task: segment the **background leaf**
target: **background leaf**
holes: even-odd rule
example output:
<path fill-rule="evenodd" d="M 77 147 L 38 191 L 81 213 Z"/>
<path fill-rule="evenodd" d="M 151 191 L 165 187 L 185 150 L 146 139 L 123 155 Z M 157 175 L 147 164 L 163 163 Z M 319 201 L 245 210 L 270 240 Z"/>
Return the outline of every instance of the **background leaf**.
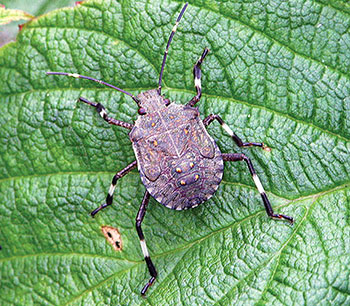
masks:
<path fill-rule="evenodd" d="M 199 108 L 203 118 L 211 113 L 219 114 L 244 140 L 263 141 L 273 150 L 268 152 L 252 148 L 239 150 L 215 122 L 208 128 L 223 152 L 243 152 L 251 157 L 276 211 L 293 216 L 296 221 L 294 226 L 268 219 L 245 164 L 226 163 L 224 179 L 214 198 L 195 209 L 181 212 L 172 211 L 151 200 L 143 228 L 159 277 L 145 300 L 138 294 L 149 276 L 143 260 L 135 228 L 134 221 L 144 190 L 136 170 L 118 182 L 114 205 L 92 219 L 88 213 L 103 202 L 114 173 L 135 159 L 126 130 L 107 125 L 93 109 L 75 102 L 79 96 L 103 103 L 111 116 L 130 123 L 137 118 L 137 108 L 127 96 L 87 81 L 45 75 L 46 71 L 76 72 L 105 80 L 135 94 L 156 87 L 162 58 L 167 39 L 183 3 L 171 1 L 153 2 L 137 1 L 87 1 L 75 8 L 57 10 L 33 21 L 18 35 L 16 43 L 11 43 L 0 49 L 0 246 L 0 305 L 247 305 L 252 304 L 293 305 L 342 305 L 350 303 L 350 224 L 349 177 L 350 161 L 349 38 L 349 12 L 343 2 L 287 1 L 254 2 L 226 1 L 191 1 L 172 44 L 164 75 L 164 95 L 182 104 L 195 94 L 191 68 L 206 45 L 211 51 L 203 66 L 203 96 Z M 118 227 L 123 239 L 123 252 L 116 253 L 101 233 L 102 224 Z"/>
<path fill-rule="evenodd" d="M 39 16 L 53 9 L 71 5 L 72 7 L 76 1 L 73 0 L 57 0 L 53 1 L 47 0 L 37 0 L 33 1 L 17 0 L 2 0 L 0 4 L 4 5 L 7 10 L 11 9 L 14 10 L 19 8 L 25 12 L 27 12 L 34 16 Z M 19 30 L 19 25 L 24 23 L 23 21 L 13 22 L 0 28 L 0 46 L 1 46 L 11 41 L 14 41 Z M 24 18 L 27 19 L 32 19 L 32 15 L 31 18 Z"/>
<path fill-rule="evenodd" d="M 2 7 L 0 7 L 0 25 L 6 24 L 12 22 L 10 21 L 23 20 L 23 19 L 26 20 L 33 18 L 34 17 L 25 12 L 20 10 L 6 9 Z"/>

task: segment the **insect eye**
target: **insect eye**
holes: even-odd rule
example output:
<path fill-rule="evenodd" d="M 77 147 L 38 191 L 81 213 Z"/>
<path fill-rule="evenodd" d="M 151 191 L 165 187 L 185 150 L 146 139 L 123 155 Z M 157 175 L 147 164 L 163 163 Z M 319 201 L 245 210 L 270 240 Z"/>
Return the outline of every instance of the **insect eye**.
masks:
<path fill-rule="evenodd" d="M 138 110 L 138 114 L 141 115 L 145 115 L 146 113 L 145 109 L 142 107 L 141 106 Z"/>

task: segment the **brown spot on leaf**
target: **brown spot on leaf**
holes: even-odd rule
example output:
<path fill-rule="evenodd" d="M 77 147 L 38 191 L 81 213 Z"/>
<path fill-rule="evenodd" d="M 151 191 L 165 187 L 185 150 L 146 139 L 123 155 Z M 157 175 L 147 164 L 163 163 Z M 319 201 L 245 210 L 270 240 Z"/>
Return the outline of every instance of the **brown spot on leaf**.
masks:
<path fill-rule="evenodd" d="M 122 249 L 122 242 L 120 233 L 117 228 L 116 228 L 109 226 L 102 226 L 101 228 L 102 232 L 106 239 L 112 246 L 115 250 L 116 251 L 121 251 Z"/>

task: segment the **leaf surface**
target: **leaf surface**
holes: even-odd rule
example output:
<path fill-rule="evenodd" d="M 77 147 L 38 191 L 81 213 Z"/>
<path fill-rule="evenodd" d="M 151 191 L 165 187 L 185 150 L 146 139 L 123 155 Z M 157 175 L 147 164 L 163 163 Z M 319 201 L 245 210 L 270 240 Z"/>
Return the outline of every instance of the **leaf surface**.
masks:
<path fill-rule="evenodd" d="M 270 153 L 255 148 L 239 149 L 215 121 L 208 129 L 223 152 L 242 152 L 251 158 L 276 212 L 294 216 L 295 226 L 269 219 L 245 163 L 226 163 L 223 181 L 214 197 L 196 209 L 178 212 L 167 209 L 154 200 L 150 201 L 143 227 L 150 253 L 160 275 L 143 300 L 139 292 L 149 277 L 139 244 L 134 221 L 145 190 L 136 170 L 118 181 L 113 205 L 93 219 L 88 214 L 104 201 L 113 175 L 135 159 L 126 129 L 107 125 L 91 107 L 75 101 L 81 96 L 104 104 L 110 116 L 130 123 L 137 119 L 137 106 L 129 97 L 86 80 L 44 75 L 46 71 L 62 71 L 86 75 L 106 81 L 135 94 L 156 87 L 166 42 L 183 3 L 173 1 L 152 2 L 136 1 L 86 1 L 74 8 L 57 10 L 32 21 L 19 34 L 16 41 L 0 49 L 0 244 L 0 305 L 331 305 L 350 304 L 350 221 L 349 180 L 350 158 L 349 44 L 345 43 L 348 37 L 349 13 L 340 0 L 328 6 L 321 1 L 271 1 L 266 4 L 228 1 L 198 1 L 190 3 L 171 45 L 164 75 L 164 96 L 183 104 L 195 95 L 192 68 L 205 46 L 211 50 L 202 67 L 203 96 L 198 106 L 203 118 L 211 113 L 218 114 L 245 141 L 262 141 L 273 149 Z M 104 224 L 118 228 L 123 242 L 123 250 L 116 253 L 100 231 Z"/>

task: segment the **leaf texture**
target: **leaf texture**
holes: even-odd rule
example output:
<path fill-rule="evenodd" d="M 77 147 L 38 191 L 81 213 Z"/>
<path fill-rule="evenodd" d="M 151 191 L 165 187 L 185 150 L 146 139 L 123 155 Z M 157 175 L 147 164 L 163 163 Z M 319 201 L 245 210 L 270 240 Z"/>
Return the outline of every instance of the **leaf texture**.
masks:
<path fill-rule="evenodd" d="M 17 41 L 0 48 L 0 246 L 0 305 L 345 305 L 350 303 L 350 204 L 349 195 L 350 143 L 349 10 L 342 1 L 271 1 L 263 2 L 227 1 L 191 1 L 171 45 L 163 79 L 165 96 L 179 103 L 186 103 L 195 95 L 192 68 L 205 46 L 211 50 L 202 67 L 203 96 L 198 106 L 203 118 L 211 113 L 218 114 L 244 141 L 262 141 L 273 150 L 269 153 L 256 148 L 239 149 L 215 122 L 207 128 L 223 152 L 243 152 L 251 158 L 276 212 L 295 217 L 295 226 L 269 219 L 245 163 L 226 163 L 223 181 L 214 198 L 190 211 L 172 211 L 151 200 L 143 225 L 150 253 L 160 275 L 143 300 L 139 292 L 149 277 L 135 230 L 135 218 L 145 189 L 136 170 L 118 181 L 113 205 L 93 219 L 88 214 L 104 201 L 113 175 L 135 159 L 126 129 L 107 125 L 88 105 L 76 102 L 80 96 L 102 103 L 112 117 L 129 123 L 137 119 L 137 106 L 128 96 L 85 80 L 45 75 L 46 71 L 62 71 L 86 75 L 106 81 L 135 94 L 156 87 L 166 42 L 183 3 L 172 1 L 86 1 L 74 8 L 56 10 L 32 21 L 18 34 Z M 123 251 L 115 252 L 100 231 L 104 224 L 119 228 L 123 242 Z"/>

